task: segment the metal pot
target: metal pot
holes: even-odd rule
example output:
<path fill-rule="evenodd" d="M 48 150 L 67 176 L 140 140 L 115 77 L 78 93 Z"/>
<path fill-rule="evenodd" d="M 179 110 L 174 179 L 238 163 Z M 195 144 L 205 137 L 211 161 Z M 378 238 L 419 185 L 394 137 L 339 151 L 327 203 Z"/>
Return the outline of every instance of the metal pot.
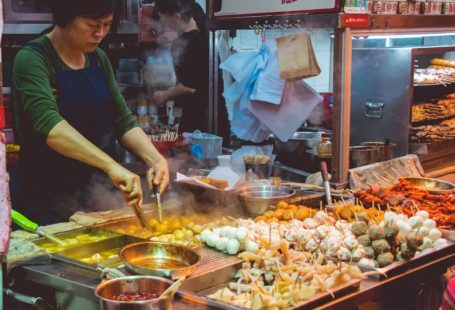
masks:
<path fill-rule="evenodd" d="M 277 150 L 278 154 L 288 154 L 294 156 L 300 156 L 304 155 L 306 150 L 316 148 L 319 143 L 321 139 L 321 132 L 295 132 L 292 136 L 287 142 L 283 142 L 278 139 L 275 140 L 275 146 Z"/>
<path fill-rule="evenodd" d="M 152 276 L 129 276 L 127 277 L 117 278 L 101 283 L 96 287 L 95 294 L 100 300 L 101 309 L 110 310 L 165 310 L 172 309 L 172 305 L 173 295 L 144 301 L 121 301 L 113 300 L 112 297 L 124 293 L 132 292 L 137 293 L 151 293 L 160 295 L 173 283 L 170 280 Z"/>
<path fill-rule="evenodd" d="M 348 149 L 350 150 L 349 155 L 350 153 L 350 168 L 354 168 L 370 164 L 377 162 L 378 153 L 378 149 L 377 147 L 369 146 L 352 146 Z"/>
<path fill-rule="evenodd" d="M 166 277 L 173 279 L 177 279 L 188 275 L 194 270 L 195 266 L 200 260 L 200 256 L 193 250 L 186 246 L 161 242 L 148 241 L 127 245 L 120 251 L 119 256 L 123 261 L 127 270 L 134 274 L 151 275 Z M 168 266 L 173 265 L 173 267 Z"/>
<path fill-rule="evenodd" d="M 288 200 L 295 195 L 296 191 L 290 187 L 284 186 L 244 186 L 237 192 L 239 200 L 240 200 L 246 209 L 248 213 L 255 215 L 260 215 L 264 213 L 271 205 L 275 205 L 279 201 L 284 201 Z"/>
<path fill-rule="evenodd" d="M 383 142 L 363 142 L 362 141 L 361 146 L 366 146 L 377 147 L 378 149 L 377 161 L 384 161 L 388 160 L 393 159 L 393 150 L 396 145 L 397 144 L 391 143 L 387 144 L 387 145 Z"/>

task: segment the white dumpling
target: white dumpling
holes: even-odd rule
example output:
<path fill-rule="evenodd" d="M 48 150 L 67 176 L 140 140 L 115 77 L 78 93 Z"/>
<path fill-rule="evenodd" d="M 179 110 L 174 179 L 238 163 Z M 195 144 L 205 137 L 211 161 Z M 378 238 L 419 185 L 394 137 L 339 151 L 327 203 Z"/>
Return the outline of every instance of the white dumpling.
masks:
<path fill-rule="evenodd" d="M 229 240 L 227 237 L 220 237 L 216 245 L 216 249 L 221 251 L 225 251 L 227 246 L 227 244 Z"/>
<path fill-rule="evenodd" d="M 250 252 L 255 253 L 258 251 L 259 247 L 257 243 L 251 240 L 247 240 L 245 245 L 246 251 Z"/>
<path fill-rule="evenodd" d="M 220 238 L 217 234 L 213 233 L 212 233 L 208 236 L 206 244 L 212 247 L 215 247 L 218 242 Z"/>
<path fill-rule="evenodd" d="M 241 242 L 245 240 L 248 233 L 248 229 L 245 227 L 239 227 L 236 232 L 236 236 L 235 236 L 238 241 Z"/>
<path fill-rule="evenodd" d="M 418 228 L 422 226 L 423 224 L 423 219 L 419 216 L 414 216 L 410 218 L 409 217 L 408 224 L 412 226 L 412 228 Z"/>
<path fill-rule="evenodd" d="M 424 220 L 429 218 L 429 214 L 428 212 L 424 210 L 422 210 L 418 211 L 415 215 L 420 217 Z"/>
<path fill-rule="evenodd" d="M 428 237 L 434 242 L 440 238 L 441 238 L 442 234 L 438 229 L 434 228 L 433 228 L 429 230 Z"/>
<path fill-rule="evenodd" d="M 240 247 L 240 243 L 235 239 L 231 239 L 227 242 L 226 249 L 227 253 L 233 255 L 237 254 L 239 251 Z"/>
<path fill-rule="evenodd" d="M 234 227 L 228 227 L 225 232 L 225 236 L 230 239 L 234 239 L 236 237 L 237 229 Z"/>
<path fill-rule="evenodd" d="M 204 242 L 205 243 L 207 243 L 208 236 L 211 234 L 211 231 L 207 229 L 205 229 L 205 231 L 204 229 L 200 235 L 200 240 Z"/>
<path fill-rule="evenodd" d="M 423 225 L 429 229 L 437 228 L 436 227 L 436 222 L 432 219 L 426 219 L 423 221 Z"/>

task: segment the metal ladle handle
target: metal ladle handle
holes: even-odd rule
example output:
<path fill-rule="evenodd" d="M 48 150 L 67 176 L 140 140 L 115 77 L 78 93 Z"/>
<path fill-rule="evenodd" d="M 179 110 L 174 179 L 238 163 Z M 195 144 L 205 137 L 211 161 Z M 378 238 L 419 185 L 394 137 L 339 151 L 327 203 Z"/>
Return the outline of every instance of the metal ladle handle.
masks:
<path fill-rule="evenodd" d="M 180 278 L 170 286 L 161 294 L 159 298 L 160 298 L 164 297 L 169 296 L 175 293 L 181 285 L 185 279 L 184 275 L 183 277 Z"/>

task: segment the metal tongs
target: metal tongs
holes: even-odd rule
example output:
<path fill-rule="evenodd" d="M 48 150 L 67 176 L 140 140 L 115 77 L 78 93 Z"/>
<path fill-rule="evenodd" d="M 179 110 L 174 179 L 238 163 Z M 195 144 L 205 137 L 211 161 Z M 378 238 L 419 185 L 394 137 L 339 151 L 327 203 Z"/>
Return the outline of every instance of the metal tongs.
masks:
<path fill-rule="evenodd" d="M 148 222 L 146 218 L 143 210 L 139 203 L 137 204 L 135 204 L 132 208 L 141 226 L 146 229 L 150 232 L 154 231 L 153 230 Z"/>
<path fill-rule="evenodd" d="M 162 220 L 162 211 L 161 198 L 161 194 L 158 186 L 154 186 L 152 189 L 152 197 L 151 197 L 152 199 L 154 195 L 155 197 L 155 198 L 158 210 L 158 219 L 161 224 Z"/>

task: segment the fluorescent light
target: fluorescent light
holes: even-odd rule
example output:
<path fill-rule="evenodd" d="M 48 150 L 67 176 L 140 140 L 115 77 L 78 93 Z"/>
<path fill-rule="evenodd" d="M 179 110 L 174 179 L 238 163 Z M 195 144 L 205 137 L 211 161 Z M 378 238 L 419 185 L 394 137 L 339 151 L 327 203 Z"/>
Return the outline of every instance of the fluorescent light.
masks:
<path fill-rule="evenodd" d="M 451 36 L 455 36 L 455 33 L 427 33 L 423 34 L 407 34 L 399 35 L 401 34 L 395 35 L 373 35 L 365 37 L 366 36 L 356 37 L 354 38 L 356 39 L 366 39 L 364 38 L 373 39 L 394 39 L 399 38 L 397 39 L 410 38 L 433 37 Z"/>

